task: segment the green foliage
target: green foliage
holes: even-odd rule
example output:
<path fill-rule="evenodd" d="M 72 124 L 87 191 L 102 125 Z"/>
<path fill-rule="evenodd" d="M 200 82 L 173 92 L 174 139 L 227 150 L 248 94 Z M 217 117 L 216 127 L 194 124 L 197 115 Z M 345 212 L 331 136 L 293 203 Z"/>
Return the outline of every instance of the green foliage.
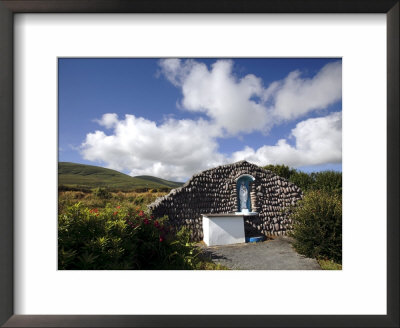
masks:
<path fill-rule="evenodd" d="M 105 208 L 100 210 L 96 208 L 90 209 L 79 202 L 64 209 L 64 212 L 59 215 L 58 228 L 58 263 L 59 269 L 87 270 L 96 269 L 194 269 L 202 267 L 202 261 L 199 256 L 200 251 L 190 240 L 190 232 L 184 228 L 176 232 L 167 224 L 165 217 L 157 220 L 135 207 L 123 206 L 114 207 L 107 204 Z"/>
<path fill-rule="evenodd" d="M 271 165 L 264 166 L 263 168 L 271 171 L 279 176 L 289 180 L 292 175 L 296 172 L 296 170 L 288 167 L 289 166 L 283 165 L 275 165 L 269 164 Z"/>
<path fill-rule="evenodd" d="M 302 172 L 284 165 L 268 165 L 263 167 L 263 168 L 271 171 L 279 176 L 284 178 L 288 180 L 298 186 L 302 191 L 317 190 L 322 190 L 333 193 L 338 194 L 342 194 L 342 173 L 334 171 L 327 171 L 308 173 Z"/>
<path fill-rule="evenodd" d="M 60 184 L 59 183 L 58 190 L 59 192 L 66 191 L 80 191 L 84 193 L 90 193 L 92 192 L 91 188 L 86 187 L 72 186 L 67 186 Z"/>
<path fill-rule="evenodd" d="M 106 188 L 97 188 L 93 190 L 93 192 L 94 196 L 99 198 L 102 199 L 110 199 L 112 195 L 111 194 Z"/>
<path fill-rule="evenodd" d="M 335 261 L 329 260 L 319 259 L 318 262 L 322 270 L 342 270 L 342 265 L 334 262 Z"/>
<path fill-rule="evenodd" d="M 144 199 L 143 195 L 141 195 L 137 197 L 133 200 L 133 203 L 136 205 L 142 205 L 144 203 Z"/>
<path fill-rule="evenodd" d="M 67 207 L 75 204 L 79 201 L 85 206 L 91 209 L 100 209 L 105 208 L 107 204 L 112 207 L 121 206 L 126 206 L 130 207 L 135 206 L 136 210 L 145 210 L 147 205 L 153 202 L 157 198 L 166 194 L 159 192 L 155 193 L 145 192 L 147 193 L 129 192 L 119 192 L 117 193 L 111 192 L 111 198 L 101 198 L 97 196 L 92 192 L 88 193 L 84 193 L 84 197 L 82 197 L 82 193 L 74 191 L 58 192 L 58 213 L 63 213 Z"/>
<path fill-rule="evenodd" d="M 342 174 L 341 172 L 329 171 L 324 171 L 320 172 L 312 173 L 311 175 L 314 181 L 313 184 L 313 189 L 316 190 L 322 190 L 333 193 L 340 194 L 342 193 Z"/>
<path fill-rule="evenodd" d="M 324 269 L 341 269 L 342 252 L 342 210 L 341 206 L 342 190 L 342 172 L 327 171 L 308 173 L 299 171 L 284 165 L 268 165 L 263 168 L 267 169 L 297 185 L 304 193 L 304 199 L 297 204 L 297 206 L 289 210 L 290 216 L 293 221 L 293 229 L 289 234 L 295 238 L 294 246 L 298 252 L 307 256 L 317 258 Z"/>
<path fill-rule="evenodd" d="M 321 190 L 307 192 L 304 197 L 293 210 L 290 216 L 293 221 L 293 230 L 289 232 L 290 236 L 294 237 L 295 240 L 293 245 L 298 252 L 309 257 L 321 259 L 330 259 L 341 264 L 342 256 L 342 207 L 341 196 L 336 194 Z"/>
<path fill-rule="evenodd" d="M 313 189 L 314 181 L 314 180 L 311 174 L 308 174 L 304 172 L 297 171 L 291 176 L 289 181 L 293 183 L 297 186 L 303 191 L 305 191 Z"/>

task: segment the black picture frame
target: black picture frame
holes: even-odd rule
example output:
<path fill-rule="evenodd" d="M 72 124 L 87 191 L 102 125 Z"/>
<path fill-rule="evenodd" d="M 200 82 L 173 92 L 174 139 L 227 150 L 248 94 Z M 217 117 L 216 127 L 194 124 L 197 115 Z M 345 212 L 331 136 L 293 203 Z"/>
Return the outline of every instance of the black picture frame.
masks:
<path fill-rule="evenodd" d="M 400 133 L 399 128 L 399 0 L 209 0 L 196 1 L 180 0 L 44 0 L 0 0 L 0 151 L 0 206 L 1 210 L 0 223 L 0 323 L 5 327 L 160 327 L 164 326 L 179 327 L 368 327 L 399 327 L 399 166 Z M 13 203 L 13 177 L 14 173 L 13 150 L 13 17 L 15 13 L 385 13 L 387 17 L 387 315 L 267 315 L 236 316 L 222 315 L 204 316 L 168 315 L 144 315 L 14 315 L 13 304 Z"/>

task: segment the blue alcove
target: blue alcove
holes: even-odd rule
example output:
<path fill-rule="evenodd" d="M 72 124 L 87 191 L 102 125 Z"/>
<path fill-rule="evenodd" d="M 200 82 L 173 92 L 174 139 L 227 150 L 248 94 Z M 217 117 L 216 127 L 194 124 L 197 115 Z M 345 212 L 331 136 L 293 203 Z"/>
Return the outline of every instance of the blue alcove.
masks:
<path fill-rule="evenodd" d="M 246 187 L 248 191 L 248 196 L 246 204 L 249 212 L 252 212 L 251 206 L 250 193 L 250 183 L 254 181 L 255 179 L 253 176 L 249 175 L 241 175 L 237 180 L 236 185 L 237 197 L 238 207 L 238 211 L 241 212 L 242 210 L 240 205 L 240 201 L 239 194 L 240 187 L 242 183 L 243 182 Z"/>

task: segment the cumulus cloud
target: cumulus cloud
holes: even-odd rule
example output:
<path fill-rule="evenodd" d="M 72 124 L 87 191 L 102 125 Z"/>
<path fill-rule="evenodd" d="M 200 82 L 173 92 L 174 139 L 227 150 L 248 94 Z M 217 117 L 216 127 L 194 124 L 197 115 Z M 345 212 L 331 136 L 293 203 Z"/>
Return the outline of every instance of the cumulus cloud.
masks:
<path fill-rule="evenodd" d="M 176 86 L 181 88 L 183 97 L 180 104 L 183 109 L 194 112 L 203 112 L 219 127 L 224 130 L 230 135 L 234 135 L 241 132 L 248 133 L 257 130 L 262 130 L 267 126 L 268 120 L 268 115 L 266 109 L 263 105 L 251 97 L 261 97 L 263 89 L 261 80 L 253 75 L 248 75 L 241 79 L 237 79 L 232 73 L 233 62 L 229 60 L 218 60 L 212 66 L 211 70 L 204 64 L 192 60 L 182 61 L 178 59 L 167 59 L 159 61 L 162 72 L 169 81 Z"/>
<path fill-rule="evenodd" d="M 341 84 L 342 73 L 340 61 L 328 63 L 313 78 L 303 78 L 300 71 L 293 71 L 285 79 L 271 83 L 266 89 L 261 79 L 251 73 L 240 79 L 233 74 L 233 60 L 217 60 L 209 70 L 206 64 L 192 60 L 164 59 L 159 62 L 162 73 L 172 84 L 181 89 L 182 97 L 180 108 L 194 112 L 204 112 L 218 126 L 225 130 L 230 136 L 239 133 L 250 133 L 254 131 L 267 131 L 271 126 L 284 120 L 290 120 L 299 118 L 313 111 L 323 109 L 341 99 L 342 82 Z"/>
<path fill-rule="evenodd" d="M 98 119 L 93 120 L 99 124 L 99 125 L 103 126 L 108 129 L 109 129 L 115 126 L 118 122 L 118 115 L 114 113 L 106 113 L 108 114 L 104 114 L 100 120 Z"/>
<path fill-rule="evenodd" d="M 124 119 L 117 120 L 113 128 L 112 134 L 106 135 L 102 130 L 87 134 L 86 140 L 80 148 L 84 159 L 106 163 L 109 168 L 124 171 L 130 170 L 130 176 L 151 175 L 177 181 L 184 181 L 196 172 L 223 164 L 244 160 L 260 165 L 275 164 L 284 164 L 294 167 L 332 163 L 340 163 L 342 156 L 342 139 L 341 112 L 336 112 L 324 117 L 308 119 L 298 123 L 291 133 L 290 137 L 295 139 L 295 146 L 290 145 L 286 139 L 279 140 L 275 146 L 264 145 L 256 150 L 248 146 L 230 156 L 219 152 L 217 140 L 218 129 L 207 121 L 179 120 L 170 119 L 160 125 L 148 120 L 130 115 L 126 115 Z"/>
<path fill-rule="evenodd" d="M 103 131 L 97 131 L 87 134 L 86 139 L 81 146 L 81 152 L 84 159 L 97 162 L 106 163 L 107 167 L 122 171 L 130 170 L 130 175 L 151 175 L 179 181 L 188 177 L 198 170 L 215 166 L 223 161 L 223 156 L 218 153 L 218 145 L 215 138 L 218 130 L 207 121 L 179 120 L 169 119 L 159 126 L 152 121 L 126 114 L 124 119 L 119 120 L 117 114 L 105 114 L 98 122 L 102 126 L 112 127 L 112 133 L 108 135 Z M 112 124 L 104 124 L 110 122 L 109 117 L 113 117 Z"/>
<path fill-rule="evenodd" d="M 342 159 L 342 117 L 341 112 L 335 112 L 325 117 L 313 118 L 300 122 L 296 126 L 291 132 L 291 137 L 295 138 L 295 146 L 291 146 L 286 139 L 280 139 L 275 146 L 263 146 L 255 150 L 250 147 L 246 147 L 242 150 L 232 154 L 231 161 L 236 161 L 244 159 L 259 165 L 276 164 L 283 164 L 294 167 L 324 164 L 327 163 L 340 163 Z"/>
<path fill-rule="evenodd" d="M 179 101 L 179 106 L 182 110 L 205 113 L 205 119 L 185 119 L 179 120 L 166 115 L 163 123 L 159 124 L 141 117 L 130 115 L 120 118 L 114 113 L 106 113 L 99 119 L 95 120 L 107 133 L 101 129 L 88 134 L 80 149 L 83 158 L 132 175 L 151 175 L 175 181 L 183 181 L 195 173 L 208 168 L 245 159 L 258 165 L 275 164 L 283 164 L 295 167 L 333 163 L 339 163 L 341 159 L 341 113 L 337 112 L 324 117 L 308 119 L 299 122 L 291 132 L 291 137 L 295 142 L 294 146 L 289 143 L 287 139 L 281 139 L 274 145 L 265 145 L 255 150 L 250 145 L 230 154 L 223 154 L 219 148 L 219 138 L 240 137 L 255 131 L 267 132 L 272 125 L 302 117 L 313 111 L 323 109 L 341 99 L 341 62 L 335 62 L 325 65 L 313 78 L 304 78 L 300 71 L 294 71 L 282 80 L 274 82 L 265 87 L 261 79 L 251 73 L 239 79 L 233 72 L 233 60 L 218 60 L 209 68 L 205 64 L 192 60 L 166 59 L 159 62 L 162 75 L 182 92 L 182 97 Z"/>
<path fill-rule="evenodd" d="M 342 71 L 341 62 L 332 62 L 324 66 L 313 78 L 305 79 L 301 77 L 301 71 L 296 71 L 292 72 L 282 81 L 272 83 L 265 91 L 264 96 L 264 100 L 274 102 L 273 115 L 278 118 L 281 118 L 286 120 L 295 119 L 315 110 L 323 109 L 332 104 L 340 100 L 342 96 Z"/>

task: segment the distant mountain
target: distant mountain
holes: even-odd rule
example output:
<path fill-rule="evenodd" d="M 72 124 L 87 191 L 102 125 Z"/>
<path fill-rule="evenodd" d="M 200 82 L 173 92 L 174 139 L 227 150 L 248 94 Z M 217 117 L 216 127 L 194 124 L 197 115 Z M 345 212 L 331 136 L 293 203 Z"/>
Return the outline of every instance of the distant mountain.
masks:
<path fill-rule="evenodd" d="M 170 181 L 151 176 L 146 176 L 132 177 L 117 171 L 97 166 L 65 162 L 58 162 L 58 178 L 59 186 L 76 187 L 90 188 L 103 187 L 122 190 L 131 190 L 148 188 L 155 189 L 175 188 L 184 184 L 182 183 Z"/>

